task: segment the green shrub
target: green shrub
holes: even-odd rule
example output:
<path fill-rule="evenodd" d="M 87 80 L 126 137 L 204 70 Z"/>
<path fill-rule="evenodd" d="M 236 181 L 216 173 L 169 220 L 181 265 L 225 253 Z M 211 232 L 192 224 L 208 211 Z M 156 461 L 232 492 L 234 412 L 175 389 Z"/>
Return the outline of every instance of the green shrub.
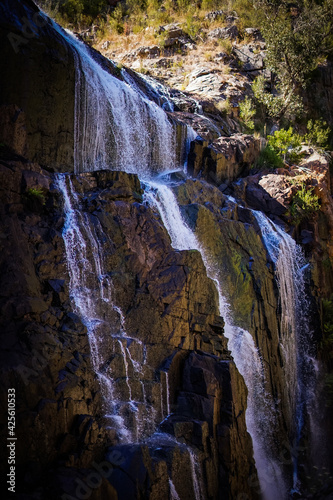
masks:
<path fill-rule="evenodd" d="M 197 18 L 192 15 L 194 14 L 190 12 L 187 16 L 186 19 L 186 26 L 184 30 L 192 39 L 196 39 L 196 38 L 199 33 L 201 29 L 201 23 Z"/>
<path fill-rule="evenodd" d="M 281 158 L 285 162 L 287 161 L 296 162 L 300 159 L 301 139 L 299 135 L 293 132 L 292 126 L 288 130 L 282 129 L 275 131 L 273 135 L 269 135 L 267 138 L 270 146 Z"/>
<path fill-rule="evenodd" d="M 201 7 L 204 10 L 215 10 L 221 8 L 221 4 L 220 0 L 202 0 Z"/>
<path fill-rule="evenodd" d="M 59 4 L 59 11 L 62 16 L 70 23 L 76 24 L 83 21 L 87 24 L 91 24 L 93 20 L 101 13 L 106 6 L 106 0 L 65 0 Z"/>
<path fill-rule="evenodd" d="M 258 168 L 263 169 L 273 169 L 280 168 L 284 166 L 284 164 L 281 158 L 269 144 L 266 145 L 266 146 L 261 152 L 255 166 Z"/>
<path fill-rule="evenodd" d="M 110 24 L 111 28 L 119 34 L 123 33 L 124 29 L 123 16 L 123 10 L 121 4 L 117 4 L 117 5 L 113 11 L 110 20 Z"/>
<path fill-rule="evenodd" d="M 253 106 L 252 100 L 247 96 L 246 96 L 244 101 L 240 102 L 239 104 L 240 112 L 240 116 L 245 125 L 248 129 L 253 130 L 254 128 L 254 122 L 252 119 L 254 116 L 256 112 Z"/>
<path fill-rule="evenodd" d="M 328 145 L 327 143 L 328 139 L 331 129 L 327 127 L 327 123 L 321 119 L 315 121 L 309 120 L 307 124 L 307 134 L 305 134 L 304 138 L 308 145 L 309 146 L 326 149 Z"/>
<path fill-rule="evenodd" d="M 293 197 L 293 198 L 290 210 L 290 215 L 293 223 L 297 225 L 304 219 L 311 219 L 320 209 L 320 201 L 317 195 L 313 194 L 313 187 L 309 187 L 304 184 L 306 183 L 301 183 L 300 188 Z"/>
<path fill-rule="evenodd" d="M 45 196 L 43 190 L 39 188 L 28 188 L 26 192 L 26 195 L 29 200 L 34 201 L 40 202 L 43 205 L 45 205 Z"/>

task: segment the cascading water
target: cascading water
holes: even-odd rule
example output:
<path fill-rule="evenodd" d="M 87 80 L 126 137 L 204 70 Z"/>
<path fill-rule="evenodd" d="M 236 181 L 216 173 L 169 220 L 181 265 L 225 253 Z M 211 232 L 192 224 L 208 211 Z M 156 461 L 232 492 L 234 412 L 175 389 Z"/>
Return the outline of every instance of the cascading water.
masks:
<path fill-rule="evenodd" d="M 120 80 L 101 67 L 94 59 L 85 44 L 74 37 L 71 33 L 63 31 L 57 24 L 53 23 L 54 28 L 73 48 L 76 78 L 75 91 L 75 126 L 74 149 L 74 169 L 76 173 L 105 169 L 121 170 L 132 173 L 140 173 L 141 178 L 150 177 L 154 171 L 173 170 L 176 166 L 176 141 L 175 129 L 165 113 L 155 102 L 143 97 L 125 82 Z"/>
<path fill-rule="evenodd" d="M 133 366 L 134 375 L 140 371 L 139 363 L 132 358 L 128 344 L 135 344 L 142 348 L 142 344 L 138 339 L 128 338 L 124 330 L 124 320 L 121 310 L 113 304 L 112 293 L 113 286 L 109 275 L 105 271 L 103 252 L 100 242 L 107 239 L 97 218 L 93 218 L 81 209 L 79 197 L 75 190 L 70 177 L 60 173 L 56 178 L 56 185 L 63 196 L 65 220 L 63 235 L 65 245 L 68 269 L 70 277 L 70 295 L 75 311 L 81 318 L 87 329 L 92 361 L 94 370 L 97 375 L 104 400 L 105 412 L 109 427 L 116 429 L 120 440 L 124 442 L 134 441 L 143 437 L 153 431 L 155 426 L 155 411 L 146 401 L 143 381 L 142 384 L 142 397 L 138 402 L 132 397 L 131 378 L 129 374 L 129 363 Z M 110 341 L 112 345 L 111 352 L 116 354 L 117 350 L 121 356 L 125 374 L 125 389 L 117 387 L 111 370 L 111 374 L 108 368 L 107 347 Z"/>
<path fill-rule="evenodd" d="M 297 492 L 299 488 L 297 451 L 306 414 L 307 411 L 313 423 L 315 419 L 311 417 L 311 408 L 315 400 L 316 371 L 313 347 L 307 314 L 309 307 L 305 287 L 305 273 L 308 268 L 301 249 L 292 238 L 263 214 L 256 211 L 252 211 L 259 225 L 264 243 L 269 254 L 275 265 L 275 270 L 279 291 L 281 310 L 280 341 L 284 360 L 285 383 L 290 411 L 290 427 L 291 439 L 295 443 L 293 454 L 294 461 L 293 490 Z M 311 429 L 312 434 L 316 431 Z"/>
<path fill-rule="evenodd" d="M 229 341 L 228 345 L 237 367 L 244 379 L 248 389 L 248 407 L 246 413 L 246 421 L 248 430 L 253 440 L 254 453 L 263 496 L 268 500 L 279 500 L 286 498 L 287 490 L 280 465 L 271 453 L 272 443 L 274 439 L 275 413 L 271 398 L 265 389 L 265 383 L 264 372 L 261 359 L 252 337 L 249 332 L 235 326 L 232 320 L 229 307 L 222 293 L 222 282 L 218 270 L 210 261 L 195 235 L 184 221 L 176 198 L 170 187 L 154 182 L 148 182 L 145 194 L 146 200 L 151 206 L 155 206 L 158 210 L 171 238 L 173 247 L 181 250 L 196 249 L 201 252 L 202 257 L 207 269 L 208 276 L 215 281 L 219 295 L 220 307 L 220 313 L 225 321 L 225 334 Z"/>
<path fill-rule="evenodd" d="M 75 141 L 74 160 L 76 173 L 104 169 L 122 170 L 139 174 L 141 179 L 151 179 L 153 174 L 175 170 L 177 166 L 175 128 L 163 110 L 141 92 L 127 73 L 123 72 L 124 82 L 114 77 L 98 64 L 84 44 L 54 25 L 55 29 L 66 39 L 73 49 L 76 75 L 75 102 Z M 133 441 L 143 435 L 142 416 L 149 421 L 146 427 L 153 431 L 156 423 L 156 411 L 147 405 L 144 381 L 140 380 L 143 395 L 140 401 L 134 401 L 130 372 L 140 374 L 140 366 L 130 353 L 129 342 L 140 342 L 126 336 L 121 312 L 112 302 L 112 283 L 104 269 L 103 252 L 99 243 L 102 230 L 97 220 L 92 225 L 91 217 L 80 210 L 80 202 L 68 176 L 57 176 L 57 184 L 64 197 L 65 220 L 64 235 L 70 280 L 70 291 L 75 310 L 81 317 L 87 328 L 94 369 L 99 379 L 105 402 L 105 411 L 109 418 L 110 426 L 116 428 L 123 442 Z M 149 204 L 156 206 L 171 237 L 173 246 L 178 249 L 196 249 L 200 251 L 210 277 L 216 282 L 220 300 L 220 312 L 225 321 L 225 332 L 236 365 L 243 376 L 249 391 L 246 423 L 253 440 L 254 453 L 263 495 L 268 500 L 280 500 L 287 497 L 287 489 L 280 466 L 271 452 L 276 415 L 271 396 L 266 392 L 263 362 L 250 333 L 234 325 L 229 307 L 222 293 L 223 281 L 218 270 L 210 261 L 195 235 L 183 220 L 176 198 L 168 186 L 148 180 L 150 189 L 146 190 L 146 199 Z M 286 379 L 291 414 L 296 415 L 294 435 L 297 440 L 300 435 L 306 402 L 309 398 L 309 376 L 305 369 L 306 363 L 312 360 L 305 325 L 296 325 L 296 318 L 306 320 L 298 312 L 307 306 L 300 299 L 304 291 L 303 262 L 294 241 L 260 215 L 255 215 L 262 230 L 262 235 L 272 259 L 275 263 L 281 298 L 281 333 L 286 369 Z M 105 358 L 101 355 L 106 328 L 110 329 L 115 324 L 112 334 L 114 351 L 119 350 L 124 366 L 127 401 L 122 399 L 112 376 L 105 368 Z M 160 381 L 162 417 L 170 412 L 168 374 L 164 371 Z M 180 142 L 184 142 L 182 156 L 186 157 L 190 143 L 197 135 L 188 127 Z M 194 496 L 199 499 L 201 494 L 197 476 L 194 456 L 190 453 L 193 475 Z M 178 496 L 170 479 L 170 494 L 176 500 Z M 294 488 L 297 489 L 297 462 L 295 462 Z M 105 303 L 109 312 L 105 318 Z M 129 412 L 132 418 L 130 422 L 126 416 Z M 138 419 L 140 404 L 143 409 Z"/>

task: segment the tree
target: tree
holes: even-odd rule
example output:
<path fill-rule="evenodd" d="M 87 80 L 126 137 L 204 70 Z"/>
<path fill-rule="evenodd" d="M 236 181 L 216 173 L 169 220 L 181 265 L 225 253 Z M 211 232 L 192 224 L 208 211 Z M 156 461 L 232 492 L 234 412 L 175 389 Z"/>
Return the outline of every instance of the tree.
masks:
<path fill-rule="evenodd" d="M 263 79 L 257 81 L 254 87 L 254 93 L 259 102 L 265 104 L 268 114 L 279 121 L 284 116 L 288 118 L 301 113 L 303 109 L 302 103 L 301 92 L 305 87 L 311 73 L 317 66 L 320 59 L 332 52 L 333 34 L 333 0 L 323 0 L 318 3 L 314 0 L 297 0 L 292 3 L 287 0 L 255 0 L 255 7 L 260 10 L 263 17 L 261 25 L 261 30 L 266 42 L 267 51 L 266 66 L 271 70 L 273 77 L 271 94 L 265 88 Z"/>
<path fill-rule="evenodd" d="M 301 146 L 301 139 L 299 135 L 294 133 L 294 132 L 291 126 L 288 130 L 283 129 L 275 131 L 274 134 L 267 137 L 269 146 L 282 158 L 285 163 L 287 159 L 293 161 L 298 159 Z"/>

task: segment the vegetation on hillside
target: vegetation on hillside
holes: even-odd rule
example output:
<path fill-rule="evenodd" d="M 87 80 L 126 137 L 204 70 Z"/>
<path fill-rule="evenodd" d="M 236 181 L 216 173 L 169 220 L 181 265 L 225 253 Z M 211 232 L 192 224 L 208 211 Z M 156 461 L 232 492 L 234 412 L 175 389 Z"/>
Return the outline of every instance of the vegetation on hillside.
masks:
<path fill-rule="evenodd" d="M 238 18 L 237 23 L 241 29 L 248 26 L 253 26 L 257 21 L 258 14 L 254 8 L 252 0 L 235 0 L 231 2 L 224 0 L 124 0 L 109 2 L 116 4 L 111 6 L 107 0 L 38 0 L 38 4 L 62 25 L 71 25 L 75 30 L 88 28 L 93 24 L 97 26 L 101 34 L 128 34 L 132 32 L 137 33 L 151 27 L 157 27 L 162 24 L 181 22 L 184 30 L 192 37 L 196 37 L 200 30 L 206 26 L 205 16 L 209 11 L 220 10 L 227 12 L 236 11 Z M 218 18 L 220 23 L 224 21 L 223 16 Z"/>
<path fill-rule="evenodd" d="M 296 0 L 292 3 L 287 0 L 100 0 L 39 0 L 39 5 L 53 16 L 61 24 L 80 31 L 93 27 L 98 40 L 110 39 L 113 44 L 119 35 L 126 37 L 122 41 L 125 47 L 128 34 L 142 34 L 144 43 L 157 43 L 162 47 L 164 34 L 158 31 L 159 26 L 178 21 L 184 31 L 199 44 L 205 42 L 205 29 L 225 25 L 227 15 L 234 15 L 239 34 L 238 42 L 246 41 L 245 27 L 259 28 L 266 42 L 266 54 L 265 65 L 271 72 L 271 78 L 267 79 L 262 75 L 255 80 L 253 87 L 257 110 L 257 118 L 252 111 L 247 100 L 241 111 L 241 117 L 245 126 L 250 132 L 258 119 L 261 121 L 272 120 L 281 125 L 304 118 L 303 92 L 319 64 L 327 58 L 333 58 L 333 0 Z M 213 23 L 206 18 L 207 13 L 216 10 L 222 10 L 225 15 L 219 16 Z M 231 53 L 232 46 L 229 40 L 221 40 L 226 46 L 229 42 Z M 226 47 L 220 46 L 227 53 Z"/>
<path fill-rule="evenodd" d="M 302 92 L 313 72 L 325 57 L 332 56 L 333 40 L 333 0 L 325 0 L 318 2 L 314 0 L 298 0 L 292 3 L 287 0 L 255 0 L 255 5 L 261 11 L 260 28 L 266 42 L 266 64 L 272 73 L 272 83 L 270 91 L 266 91 L 264 77 L 259 77 L 254 86 L 254 92 L 258 101 L 264 104 L 268 115 L 279 121 L 284 117 L 291 119 L 303 112 Z"/>

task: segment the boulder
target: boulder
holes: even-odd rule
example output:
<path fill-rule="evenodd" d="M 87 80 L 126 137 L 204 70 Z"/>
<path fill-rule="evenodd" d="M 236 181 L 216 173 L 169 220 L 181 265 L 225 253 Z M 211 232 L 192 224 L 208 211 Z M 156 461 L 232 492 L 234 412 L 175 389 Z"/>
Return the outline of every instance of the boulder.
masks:
<path fill-rule="evenodd" d="M 223 28 L 217 28 L 207 33 L 207 38 L 216 39 L 225 39 L 236 40 L 239 34 L 237 26 L 233 25 L 234 26 L 230 26 Z"/>
<path fill-rule="evenodd" d="M 204 179 L 217 185 L 225 181 L 231 182 L 241 175 L 246 175 L 249 171 L 250 167 L 255 161 L 259 155 L 260 151 L 260 141 L 249 135 L 236 134 L 230 137 L 221 137 L 213 141 L 210 145 L 206 142 L 197 140 L 191 143 L 191 149 L 189 154 L 188 167 L 189 174 L 195 177 L 202 175 Z"/>
<path fill-rule="evenodd" d="M 264 65 L 265 53 L 262 47 L 259 47 L 255 45 L 243 45 L 239 46 L 233 46 L 233 53 L 242 64 L 242 70 L 248 72 L 256 71 L 260 71 L 264 69 Z"/>

